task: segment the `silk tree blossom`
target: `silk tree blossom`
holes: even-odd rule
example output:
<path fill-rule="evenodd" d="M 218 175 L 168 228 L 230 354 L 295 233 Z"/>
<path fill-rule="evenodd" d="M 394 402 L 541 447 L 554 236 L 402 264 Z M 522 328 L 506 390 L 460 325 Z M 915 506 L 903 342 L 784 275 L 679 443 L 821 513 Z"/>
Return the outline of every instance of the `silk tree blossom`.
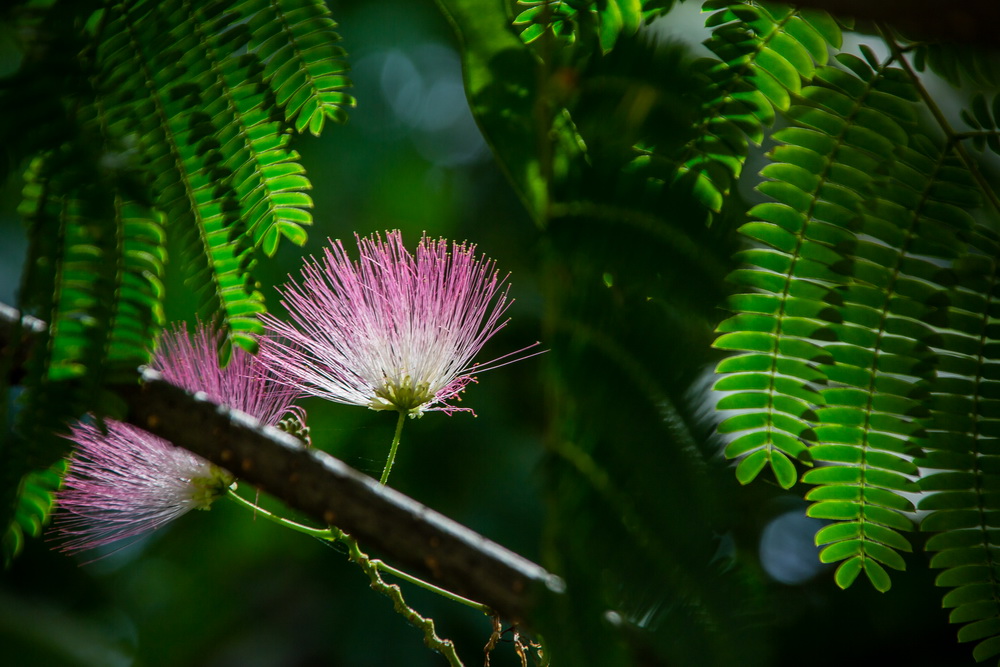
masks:
<path fill-rule="evenodd" d="M 60 549 L 72 553 L 92 549 L 149 533 L 194 509 L 208 509 L 213 500 L 222 494 L 234 480 L 230 473 L 189 452 L 134 426 L 110 419 L 105 421 L 107 433 L 103 433 L 94 425 L 82 422 L 73 427 L 69 438 L 78 444 L 62 489 L 57 496 L 56 530 L 64 539 Z"/>
<path fill-rule="evenodd" d="M 56 531 L 63 537 L 62 550 L 73 553 L 107 545 L 149 533 L 193 509 L 207 509 L 234 481 L 233 475 L 198 456 L 134 426 L 110 419 L 105 420 L 106 434 L 90 422 L 80 422 L 72 428 L 69 437 L 77 446 L 61 491 L 57 495 Z M 304 411 L 290 404 L 298 392 L 278 382 L 253 356 L 240 349 L 234 350 L 229 366 L 220 370 L 216 353 L 219 334 L 199 325 L 192 340 L 183 326 L 163 334 L 153 364 L 167 380 L 190 391 L 203 391 L 209 399 L 249 413 L 266 425 L 274 425 L 289 412 L 304 422 Z"/>
<path fill-rule="evenodd" d="M 302 270 L 301 283 L 292 278 L 279 292 L 290 317 L 289 323 L 268 315 L 262 317 L 270 336 L 261 343 L 260 357 L 284 383 L 332 401 L 419 416 L 427 410 L 472 411 L 450 404 L 474 378 L 472 372 L 493 369 L 504 356 L 482 367 L 471 362 L 489 338 L 507 324 L 501 318 L 509 306 L 507 277 L 500 278 L 492 260 L 476 255 L 476 245 L 422 237 L 413 255 L 404 247 L 400 231 L 356 239 L 360 257 L 352 262 L 340 241 L 332 241 L 320 261 L 310 257 Z"/>

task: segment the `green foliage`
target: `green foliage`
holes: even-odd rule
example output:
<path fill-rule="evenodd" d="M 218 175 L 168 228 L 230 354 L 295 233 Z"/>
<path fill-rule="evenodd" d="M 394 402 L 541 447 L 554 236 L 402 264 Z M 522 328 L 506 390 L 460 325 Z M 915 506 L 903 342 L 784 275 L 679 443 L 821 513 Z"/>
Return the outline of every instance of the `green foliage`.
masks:
<path fill-rule="evenodd" d="M 988 146 L 992 152 L 1000 154 L 1000 130 L 998 130 L 998 120 L 1000 120 L 1000 94 L 994 96 L 992 104 L 988 104 L 984 95 L 980 93 L 974 96 L 971 101 L 971 109 L 962 109 L 961 114 L 962 120 L 975 130 L 967 134 L 975 149 L 981 152 Z"/>
<path fill-rule="evenodd" d="M 699 429 L 686 404 L 685 387 L 708 357 L 715 303 L 723 298 L 727 256 L 735 248 L 705 223 L 707 212 L 686 188 L 664 187 L 662 155 L 676 155 L 691 137 L 699 109 L 700 79 L 691 76 L 691 64 L 684 51 L 623 30 L 614 41 L 601 41 L 579 26 L 575 44 L 551 44 L 537 35 L 528 48 L 495 28 L 500 12 L 484 13 L 481 3 L 457 0 L 440 3 L 459 33 L 472 109 L 497 157 L 513 181 L 544 236 L 546 345 L 552 346 L 551 431 L 545 463 L 545 489 L 550 510 L 545 538 L 546 563 L 566 579 L 568 595 L 545 601 L 539 629 L 556 659 L 569 664 L 630 664 L 643 655 L 687 665 L 698 659 L 715 664 L 766 664 L 766 656 L 752 632 L 754 576 L 737 567 L 727 573 L 728 553 L 713 562 L 721 544 L 711 528 L 722 516 L 719 482 L 725 470 L 707 463 Z M 686 549 L 670 548 L 671 535 L 685 535 Z M 666 346 L 649 332 L 668 332 L 676 345 Z M 647 433 L 650 439 L 628 437 L 633 432 Z M 535 19 L 548 8 L 538 5 Z"/>
<path fill-rule="evenodd" d="M 991 362 L 995 357 L 995 299 L 998 246 L 996 234 L 980 228 L 972 238 L 972 245 L 981 252 L 965 256 L 954 268 L 954 284 L 938 301 L 949 330 L 941 347 L 951 353 L 941 359 L 938 380 L 931 385 L 930 410 L 923 455 L 915 462 L 921 466 L 919 510 L 928 512 L 921 522 L 921 530 L 935 532 L 926 542 L 926 551 L 934 553 L 931 566 L 944 569 L 935 583 L 954 589 L 945 594 L 943 605 L 951 609 L 950 621 L 965 624 L 958 634 L 960 641 L 980 641 L 973 652 L 978 661 L 1000 655 L 997 637 L 1000 614 L 995 602 L 1000 586 L 994 562 L 998 547 L 994 518 L 1000 508 L 997 498 L 997 414 L 995 410 L 997 381 Z"/>
<path fill-rule="evenodd" d="M 548 33 L 560 44 L 574 45 L 580 35 L 585 41 L 596 40 L 601 51 L 606 54 L 611 51 L 621 36 L 629 37 L 635 34 L 643 23 L 668 12 L 674 0 L 518 0 L 517 4 L 520 12 L 513 21 L 515 28 L 519 29 L 522 40 L 527 44 L 532 44 Z"/>
<path fill-rule="evenodd" d="M 994 204 L 997 196 L 964 146 L 968 139 L 979 149 L 996 144 L 995 115 L 982 94 L 972 98 L 972 109 L 961 114 L 974 131 L 963 135 L 952 130 L 895 39 L 884 31 L 889 58 L 880 58 L 864 45 L 860 57 L 840 52 L 834 65 L 817 66 L 812 81 L 784 111 L 788 126 L 777 131 L 757 188 L 768 199 L 752 207 L 741 231 L 751 242 L 729 279 L 737 289 L 726 305 L 735 313 L 720 325 L 715 347 L 740 353 L 719 362 L 716 389 L 727 393 L 717 407 L 735 411 L 718 426 L 728 437 L 726 456 L 740 459 L 735 476 L 746 485 L 768 467 L 782 488 L 810 483 L 808 516 L 831 521 L 815 536 L 822 562 L 840 562 L 834 580 L 846 588 L 863 572 L 878 591 L 890 589 L 888 569 L 904 570 L 916 519 L 914 497 L 928 513 L 920 529 L 939 533 L 927 542 L 934 567 L 946 568 L 937 584 L 955 588 L 944 598 L 953 622 L 969 623 L 959 633 L 960 641 L 983 640 L 974 653 L 980 660 L 1000 654 L 994 566 L 992 450 L 993 391 L 991 377 L 996 352 L 990 328 L 998 246 L 983 219 L 994 225 L 998 209 L 980 210 L 984 199 Z M 921 123 L 922 106 L 936 122 L 936 129 Z M 936 48 L 918 50 L 916 57 L 950 52 Z M 799 480 L 794 461 L 807 468 Z"/>
<path fill-rule="evenodd" d="M 266 63 L 263 75 L 284 113 L 285 122 L 293 125 L 298 132 L 309 131 L 318 137 L 327 119 L 341 124 L 347 120 L 347 108 L 354 106 L 354 99 L 344 91 L 351 85 L 347 77 L 346 52 L 336 44 L 341 38 L 334 30 L 336 25 L 324 3 L 317 0 L 288 0 L 278 3 L 261 0 L 243 0 L 233 8 L 248 22 L 251 38 L 248 47 L 258 62 Z"/>
<path fill-rule="evenodd" d="M 764 129 L 773 125 L 776 112 L 787 111 L 793 97 L 813 79 L 816 66 L 827 63 L 829 47 L 839 48 L 841 43 L 840 26 L 826 13 L 760 3 L 706 2 L 703 9 L 714 10 L 705 23 L 713 32 L 705 44 L 718 58 L 699 60 L 695 66 L 704 80 L 703 99 L 692 137 L 676 160 L 679 165 L 673 178 L 686 184 L 707 208 L 718 212 L 741 174 L 750 141 L 757 146 L 763 141 Z"/>
<path fill-rule="evenodd" d="M 67 466 L 67 459 L 60 459 L 49 469 L 32 471 L 23 477 L 17 490 L 17 503 L 12 520 L 2 538 L 2 551 L 4 555 L 4 566 L 9 567 L 11 562 L 20 552 L 27 538 L 38 538 L 47 524 L 55 503 L 55 493 L 59 488 Z"/>
<path fill-rule="evenodd" d="M 925 42 L 917 42 L 912 45 L 914 55 L 913 60 L 915 69 L 921 72 L 928 70 L 941 77 L 957 88 L 969 84 L 976 86 L 996 87 L 1000 82 L 1000 59 L 995 52 L 986 51 L 955 43 Z"/>
<path fill-rule="evenodd" d="M 323 2 L 133 2 L 54 3 L 11 8 L 9 18 L 21 31 L 22 64 L 0 87 L 7 166 L 26 167 L 21 213 L 27 223 L 30 247 L 18 307 L 51 325 L 34 345 L 15 422 L 17 436 L 4 446 L 0 525 L 9 526 L 7 561 L 21 542 L 9 532 L 19 530 L 25 498 L 15 500 L 20 480 L 32 470 L 46 469 L 66 453 L 69 442 L 56 435 L 66 423 L 88 411 L 102 415 L 116 406 L 103 400 L 105 386 L 135 383 L 135 368 L 147 362 L 156 334 L 163 324 L 163 279 L 168 237 L 183 239 L 184 255 L 176 259 L 190 268 L 190 287 L 200 295 L 202 313 L 225 333 L 221 352 L 224 360 L 235 343 L 253 350 L 264 301 L 252 272 L 259 254 L 274 256 L 282 237 L 302 246 L 311 217 L 310 184 L 289 143 L 292 129 L 320 133 L 327 118 L 342 123 L 353 100 L 346 92 L 344 55 Z M 42 131 L 23 132 L 28 124 Z"/>

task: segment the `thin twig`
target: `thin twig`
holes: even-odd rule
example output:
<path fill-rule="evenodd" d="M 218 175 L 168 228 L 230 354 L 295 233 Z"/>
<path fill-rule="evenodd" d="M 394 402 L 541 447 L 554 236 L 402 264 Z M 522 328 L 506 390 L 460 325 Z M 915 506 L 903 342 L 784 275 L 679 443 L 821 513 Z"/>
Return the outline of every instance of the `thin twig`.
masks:
<path fill-rule="evenodd" d="M 920 78 L 913 69 L 892 34 L 891 29 L 886 26 L 879 26 L 882 37 L 901 66 L 906 71 L 919 95 L 944 133 L 947 141 L 972 176 L 981 191 L 996 212 L 1000 213 L 1000 199 L 980 170 L 979 164 L 968 152 L 960 139 L 962 135 L 954 130 L 940 108 L 925 88 Z"/>

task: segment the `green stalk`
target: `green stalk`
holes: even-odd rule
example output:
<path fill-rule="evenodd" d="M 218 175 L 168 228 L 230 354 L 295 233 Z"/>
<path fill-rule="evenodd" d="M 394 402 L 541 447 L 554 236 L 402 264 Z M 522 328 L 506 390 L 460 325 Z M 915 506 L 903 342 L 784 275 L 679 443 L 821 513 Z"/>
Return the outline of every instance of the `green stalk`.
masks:
<path fill-rule="evenodd" d="M 332 541 L 336 541 L 337 537 L 332 529 L 319 529 L 310 527 L 281 517 L 245 499 L 237 493 L 232 486 L 227 491 L 227 495 L 239 504 L 264 517 L 278 524 L 304 534 L 321 539 Z"/>
<path fill-rule="evenodd" d="M 279 516 L 240 496 L 233 488 L 228 488 L 227 495 L 242 506 L 267 519 L 292 530 L 323 540 L 333 542 L 340 542 L 348 548 L 351 559 L 367 571 L 369 568 L 386 573 L 437 594 L 445 598 L 469 607 L 490 616 L 494 612 L 486 605 L 464 597 L 409 574 L 378 559 L 371 559 L 363 553 L 354 538 L 335 527 L 323 529 L 314 528 Z"/>
<path fill-rule="evenodd" d="M 399 443 L 404 422 L 408 412 L 400 410 L 396 428 L 394 436 L 383 472 L 380 479 L 380 484 L 385 485 L 387 481 L 394 462 Z"/>

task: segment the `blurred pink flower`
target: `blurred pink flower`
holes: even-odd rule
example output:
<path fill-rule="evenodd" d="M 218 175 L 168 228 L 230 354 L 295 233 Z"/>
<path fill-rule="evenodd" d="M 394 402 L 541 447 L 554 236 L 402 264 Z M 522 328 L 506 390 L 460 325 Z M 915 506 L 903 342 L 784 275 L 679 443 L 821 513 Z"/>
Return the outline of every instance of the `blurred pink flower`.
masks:
<path fill-rule="evenodd" d="M 62 488 L 58 494 L 54 528 L 64 540 L 59 548 L 71 553 L 92 549 L 151 532 L 193 509 L 207 509 L 215 498 L 223 494 L 234 479 L 228 472 L 189 452 L 134 426 L 108 419 L 106 435 L 92 424 L 81 422 L 72 428 L 70 438 L 78 445 Z"/>
<path fill-rule="evenodd" d="M 368 407 L 377 410 L 396 410 L 416 417 L 428 410 L 454 411 L 466 409 L 449 404 L 474 378 L 470 373 L 495 368 L 502 357 L 482 367 L 470 362 L 488 340 L 507 323 L 500 319 L 508 307 L 506 277 L 499 278 L 493 261 L 475 255 L 476 245 L 422 238 L 413 255 L 404 246 L 399 230 L 364 238 L 356 236 L 360 259 L 352 262 L 340 241 L 332 241 L 320 262 L 311 257 L 302 270 L 302 283 L 292 279 L 280 291 L 290 319 L 288 323 L 268 314 L 262 317 L 270 337 L 261 341 L 260 359 L 286 384 L 331 401 Z"/>
<path fill-rule="evenodd" d="M 61 490 L 58 494 L 54 528 L 64 540 L 60 549 L 69 552 L 83 551 L 147 534 L 193 509 L 207 509 L 214 499 L 223 494 L 234 479 L 231 474 L 196 455 L 129 424 L 107 418 L 106 434 L 93 424 L 83 421 L 73 427 L 69 436 L 77 445 Z M 162 335 L 153 365 L 167 380 L 190 391 L 203 391 L 211 400 L 231 406 L 259 419 L 263 424 L 274 425 L 289 412 L 304 422 L 303 410 L 290 404 L 298 392 L 276 381 L 254 357 L 237 347 L 226 369 L 219 369 L 217 347 L 219 334 L 199 325 L 192 339 L 183 325 Z"/>

